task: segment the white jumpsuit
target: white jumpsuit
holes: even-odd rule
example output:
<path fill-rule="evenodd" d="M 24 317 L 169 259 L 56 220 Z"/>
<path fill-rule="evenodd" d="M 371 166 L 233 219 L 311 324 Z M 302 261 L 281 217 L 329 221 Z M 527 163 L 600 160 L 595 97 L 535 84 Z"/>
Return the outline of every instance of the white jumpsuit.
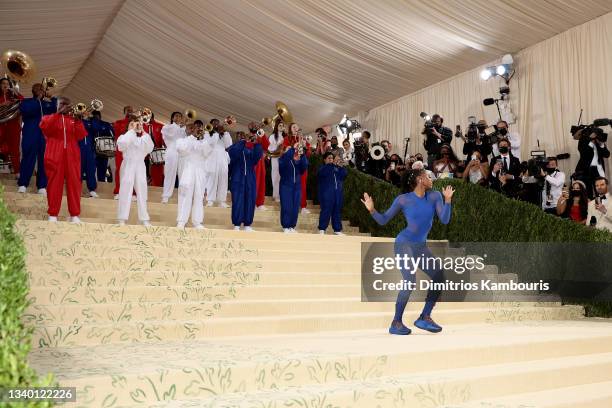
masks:
<path fill-rule="evenodd" d="M 222 137 L 216 132 L 211 135 L 205 134 L 204 139 L 212 149 L 207 159 L 205 164 L 207 176 L 207 201 L 223 203 L 226 202 L 228 189 L 229 156 L 226 150 L 233 143 L 229 132 L 225 132 Z"/>
<path fill-rule="evenodd" d="M 177 173 L 179 169 L 179 156 L 176 147 L 177 140 L 186 137 L 185 129 L 174 123 L 170 124 L 167 124 L 162 127 L 162 137 L 166 146 L 165 162 L 164 167 L 164 182 L 162 196 L 163 199 L 168 199 L 172 196 L 174 189 Z"/>
<path fill-rule="evenodd" d="M 181 174 L 179 180 L 177 223 L 184 225 L 189 218 L 190 212 L 193 226 L 202 225 L 204 214 L 203 206 L 204 192 L 206 187 L 205 160 L 212 150 L 211 146 L 204 140 L 199 140 L 195 137 L 191 135 L 177 141 L 176 146 L 181 164 Z"/>
<path fill-rule="evenodd" d="M 280 191 L 279 189 L 280 177 L 278 157 L 274 158 L 271 158 L 271 175 L 273 190 L 273 198 L 278 201 L 280 200 Z M 270 137 L 269 136 L 269 144 L 268 151 L 273 152 L 282 147 L 284 139 L 282 134 L 278 134 L 278 141 L 273 133 Z"/>
<path fill-rule="evenodd" d="M 137 199 L 138 217 L 140 221 L 149 221 L 149 215 L 147 209 L 147 181 L 146 168 L 144 160 L 146 156 L 152 152 L 154 145 L 150 135 L 144 132 L 139 138 L 134 130 L 129 130 L 118 138 L 117 143 L 118 150 L 122 152 L 123 156 L 123 160 L 120 171 L 120 177 L 121 181 L 118 202 L 118 212 L 117 219 L 121 221 L 127 221 L 129 217 L 133 191 L 135 190 Z"/>

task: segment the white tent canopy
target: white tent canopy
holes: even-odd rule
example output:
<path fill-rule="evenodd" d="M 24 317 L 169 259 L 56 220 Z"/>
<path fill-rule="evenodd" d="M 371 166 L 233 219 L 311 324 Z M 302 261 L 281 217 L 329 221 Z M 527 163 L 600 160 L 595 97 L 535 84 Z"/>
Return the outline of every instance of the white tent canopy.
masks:
<path fill-rule="evenodd" d="M 113 120 L 120 116 L 123 105 L 148 106 L 164 121 L 172 111 L 192 107 L 206 119 L 234 114 L 242 124 L 273 114 L 274 101 L 281 100 L 287 104 L 298 122 L 308 131 L 324 123 L 334 123 L 345 113 L 370 109 L 497 58 L 506 53 L 513 53 L 612 10 L 612 2 L 608 0 L 439 0 L 417 1 L 319 0 L 315 1 L 251 0 L 200 1 L 192 0 L 99 0 L 91 2 L 3 0 L 0 4 L 2 51 L 9 48 L 24 51 L 32 57 L 38 66 L 38 77 L 53 76 L 60 81 L 60 91 L 80 101 L 88 101 L 95 97 L 104 101 L 106 119 Z"/>

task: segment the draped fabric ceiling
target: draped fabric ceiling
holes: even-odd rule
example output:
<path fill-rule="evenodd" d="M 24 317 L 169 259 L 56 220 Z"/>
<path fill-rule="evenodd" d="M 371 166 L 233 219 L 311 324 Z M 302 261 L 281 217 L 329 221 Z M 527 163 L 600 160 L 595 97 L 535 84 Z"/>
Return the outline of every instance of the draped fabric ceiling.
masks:
<path fill-rule="evenodd" d="M 281 100 L 287 104 L 298 122 L 308 131 L 324 123 L 336 123 L 343 113 L 352 113 L 373 108 L 495 59 L 506 53 L 513 53 L 612 10 L 611 0 L 404 0 L 320 0 L 312 1 L 290 0 L 171 0 L 163 1 L 127 0 L 97 0 L 93 2 L 3 0 L 0 4 L 2 49 L 17 49 L 30 54 L 38 66 L 38 76 L 53 76 L 60 81 L 59 91 L 79 101 L 88 101 L 95 97 L 105 103 L 104 117 L 112 121 L 121 115 L 121 108 L 126 104 L 151 107 L 159 119 L 166 121 L 171 111 L 192 107 L 205 119 L 233 114 L 241 124 L 273 114 L 274 101 Z"/>

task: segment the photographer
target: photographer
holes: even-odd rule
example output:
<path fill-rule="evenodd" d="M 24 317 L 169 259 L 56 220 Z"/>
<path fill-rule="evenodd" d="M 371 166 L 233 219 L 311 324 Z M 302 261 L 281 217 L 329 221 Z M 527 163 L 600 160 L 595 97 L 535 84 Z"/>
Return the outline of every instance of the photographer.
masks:
<path fill-rule="evenodd" d="M 401 174 L 405 171 L 405 167 L 402 160 L 396 153 L 390 156 L 385 174 L 385 180 L 398 187 L 400 187 L 401 181 Z"/>
<path fill-rule="evenodd" d="M 489 178 L 491 188 L 506 195 L 511 198 L 517 197 L 521 172 L 521 166 L 520 161 L 510 153 L 510 142 L 506 139 L 500 139 L 498 143 L 499 147 L 500 155 L 496 156 L 491 160 L 490 165 L 491 173 Z"/>
<path fill-rule="evenodd" d="M 464 142 L 463 152 L 466 157 L 466 160 L 470 160 L 474 152 L 478 151 L 480 159 L 483 163 L 488 163 L 488 157 L 492 151 L 488 136 L 484 133 L 487 126 L 486 121 L 482 120 L 475 124 L 471 124 L 469 125 L 467 134 L 464 136 L 461 132 L 460 128 L 458 126 L 456 136 L 460 137 Z"/>
<path fill-rule="evenodd" d="M 573 135 L 575 140 L 578 140 L 578 148 L 580 156 L 576 169 L 576 173 L 577 177 L 585 182 L 588 194 L 591 199 L 595 196 L 594 192 L 595 188 L 594 183 L 595 179 L 599 177 L 605 177 L 605 159 L 610 157 L 610 153 L 606 145 L 607 135 L 603 130 L 597 127 L 590 126 L 578 129 Z"/>
<path fill-rule="evenodd" d="M 424 147 L 428 155 L 428 166 L 432 167 L 433 163 L 440 158 L 440 149 L 443 144 L 450 144 L 452 140 L 452 132 L 449 128 L 442 126 L 443 118 L 438 114 L 434 114 L 431 119 L 431 121 L 426 121 L 422 134 L 425 135 Z"/>
<path fill-rule="evenodd" d="M 369 155 L 370 143 L 370 138 L 371 136 L 369 131 L 363 131 L 360 138 L 355 140 L 354 144 L 355 160 L 355 164 L 358 170 L 364 172 L 368 172 L 368 163 L 370 159 Z"/>
<path fill-rule="evenodd" d="M 503 120 L 499 120 L 496 125 L 496 132 L 499 137 L 508 139 L 511 144 L 511 151 L 514 157 L 518 158 L 520 162 L 520 150 L 521 140 L 519 135 L 515 132 L 509 132 L 508 126 L 507 122 Z M 498 143 L 494 143 L 492 146 L 492 151 L 494 156 L 499 155 L 499 150 Z"/>
<path fill-rule="evenodd" d="M 592 225 L 599 229 L 606 229 L 612 232 L 612 203 L 610 195 L 608 191 L 608 180 L 604 177 L 599 177 L 593 182 L 595 183 L 596 195 L 595 199 L 589 202 L 588 207 L 587 224 Z"/>
<path fill-rule="evenodd" d="M 545 169 L 540 168 L 540 177 L 544 179 L 544 185 L 541 194 L 542 207 L 547 214 L 557 215 L 557 205 L 558 201 L 561 196 L 566 177 L 564 173 L 557 168 L 558 165 L 556 157 L 549 157 L 547 164 Z"/>

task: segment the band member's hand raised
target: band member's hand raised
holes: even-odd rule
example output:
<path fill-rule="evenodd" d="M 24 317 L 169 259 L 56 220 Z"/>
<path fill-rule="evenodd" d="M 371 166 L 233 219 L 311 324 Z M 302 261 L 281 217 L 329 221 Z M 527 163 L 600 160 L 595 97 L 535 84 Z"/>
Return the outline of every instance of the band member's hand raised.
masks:
<path fill-rule="evenodd" d="M 452 199 L 453 193 L 454 195 L 455 189 L 451 186 L 449 185 L 444 188 L 442 193 L 445 199 L 445 202 L 450 203 Z"/>
<path fill-rule="evenodd" d="M 369 194 L 364 192 L 363 199 L 361 199 L 361 201 L 369 212 L 371 213 L 374 212 L 374 203 L 373 199 L 369 196 Z"/>

